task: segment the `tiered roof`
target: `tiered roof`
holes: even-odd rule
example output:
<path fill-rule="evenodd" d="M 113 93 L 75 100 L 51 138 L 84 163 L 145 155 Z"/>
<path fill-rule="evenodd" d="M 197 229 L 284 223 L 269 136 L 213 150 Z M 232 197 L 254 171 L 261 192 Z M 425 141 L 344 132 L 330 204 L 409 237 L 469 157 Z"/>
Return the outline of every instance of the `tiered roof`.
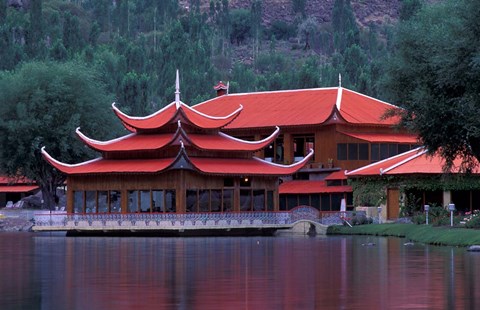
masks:
<path fill-rule="evenodd" d="M 282 127 L 297 126 L 320 125 L 332 121 L 336 121 L 355 125 L 357 124 L 377 126 L 392 126 L 398 124 L 400 118 L 396 117 L 383 118 L 386 112 L 397 107 L 382 101 L 339 86 L 340 87 L 262 92 L 229 94 L 217 97 L 194 106 L 197 111 L 213 115 L 223 115 L 241 104 L 243 109 L 241 114 L 224 128 L 229 129 L 264 128 L 278 126 Z"/>
<path fill-rule="evenodd" d="M 34 182 L 23 177 L 17 178 L 12 178 L 5 176 L 0 175 L 0 192 L 17 193 L 28 192 L 33 191 L 39 188 L 39 186 L 35 185 Z"/>
<path fill-rule="evenodd" d="M 94 140 L 86 136 L 77 129 L 76 133 L 85 144 L 94 150 L 101 152 L 102 156 L 92 160 L 77 164 L 68 164 L 60 162 L 52 157 L 42 147 L 42 155 L 57 169 L 67 174 L 142 173 L 157 173 L 171 169 L 191 169 L 205 174 L 222 175 L 270 175 L 274 176 L 289 175 L 300 169 L 310 158 L 313 154 L 313 150 L 301 161 L 287 166 L 268 162 L 253 156 L 253 152 L 260 150 L 272 143 L 280 131 L 277 126 L 271 135 L 261 141 L 248 141 L 232 137 L 219 131 L 224 127 L 231 123 L 243 110 L 242 104 L 238 105 L 223 116 L 211 116 L 193 109 L 180 101 L 177 76 L 177 88 L 175 101 L 157 112 L 145 117 L 135 117 L 129 116 L 122 112 L 113 104 L 112 108 L 117 116 L 131 133 L 113 140 L 103 141 Z M 147 158 L 138 158 L 138 153 L 149 153 L 156 154 Z"/>

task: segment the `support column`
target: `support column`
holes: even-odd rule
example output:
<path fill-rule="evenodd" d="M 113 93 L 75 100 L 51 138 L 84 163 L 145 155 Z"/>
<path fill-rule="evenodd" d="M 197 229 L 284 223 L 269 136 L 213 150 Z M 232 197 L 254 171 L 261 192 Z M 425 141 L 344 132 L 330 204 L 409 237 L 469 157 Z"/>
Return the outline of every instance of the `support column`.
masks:
<path fill-rule="evenodd" d="M 447 205 L 452 202 L 451 199 L 451 191 L 443 191 L 443 207 L 449 206 Z"/>
<path fill-rule="evenodd" d="M 182 213 L 186 212 L 186 198 L 185 175 L 185 171 L 180 169 L 179 174 L 179 179 L 180 181 L 178 185 L 177 183 L 176 190 L 176 194 L 175 192 L 176 198 L 176 213 Z"/>
<path fill-rule="evenodd" d="M 73 191 L 71 188 L 68 188 L 67 191 L 67 213 L 73 213 L 74 211 L 73 206 L 74 202 L 74 198 Z"/>
<path fill-rule="evenodd" d="M 293 155 L 293 139 L 291 134 L 289 133 L 284 133 L 283 138 L 284 136 L 284 162 L 285 164 L 289 164 L 293 163 L 294 156 Z"/>

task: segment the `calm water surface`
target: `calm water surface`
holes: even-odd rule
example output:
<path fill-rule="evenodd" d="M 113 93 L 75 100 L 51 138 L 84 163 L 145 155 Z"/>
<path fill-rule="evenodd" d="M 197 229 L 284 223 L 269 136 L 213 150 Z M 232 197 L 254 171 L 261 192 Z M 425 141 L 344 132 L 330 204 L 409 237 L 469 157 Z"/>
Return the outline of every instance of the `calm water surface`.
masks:
<path fill-rule="evenodd" d="M 0 309 L 271 309 L 480 309 L 480 253 L 467 252 L 463 249 L 417 245 L 405 247 L 403 239 L 367 237 L 324 237 L 170 238 L 68 238 L 60 235 L 21 233 L 1 233 L 0 238 Z M 376 246 L 362 246 L 368 242 L 375 242 Z"/>

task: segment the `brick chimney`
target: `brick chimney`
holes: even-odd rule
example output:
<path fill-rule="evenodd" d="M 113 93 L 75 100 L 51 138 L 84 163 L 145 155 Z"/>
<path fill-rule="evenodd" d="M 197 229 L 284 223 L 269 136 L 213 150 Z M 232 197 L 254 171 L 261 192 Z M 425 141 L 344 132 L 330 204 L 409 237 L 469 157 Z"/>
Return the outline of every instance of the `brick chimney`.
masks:
<path fill-rule="evenodd" d="M 227 81 L 227 85 L 226 85 L 221 81 L 219 81 L 219 83 L 215 86 L 213 87 L 215 91 L 216 89 L 217 95 L 217 97 L 222 96 L 228 94 L 229 83 Z"/>

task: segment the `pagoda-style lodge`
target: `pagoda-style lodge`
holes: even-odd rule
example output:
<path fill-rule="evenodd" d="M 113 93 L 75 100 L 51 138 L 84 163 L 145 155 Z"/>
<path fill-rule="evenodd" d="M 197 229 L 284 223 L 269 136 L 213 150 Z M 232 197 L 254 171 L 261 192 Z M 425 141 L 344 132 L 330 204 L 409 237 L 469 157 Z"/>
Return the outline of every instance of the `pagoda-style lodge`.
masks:
<path fill-rule="evenodd" d="M 255 157 L 254 153 L 273 143 L 279 133 L 279 128 L 274 128 L 268 136 L 258 141 L 249 141 L 233 137 L 220 131 L 242 113 L 243 107 L 239 104 L 223 116 L 210 116 L 194 109 L 180 101 L 179 82 L 177 74 L 175 101 L 155 113 L 145 117 L 133 117 L 125 114 L 113 103 L 113 111 L 130 133 L 122 137 L 108 141 L 98 141 L 85 136 L 78 128 L 76 132 L 85 145 L 100 153 L 101 157 L 78 164 L 66 164 L 53 159 L 43 147 L 42 154 L 50 164 L 67 175 L 67 213 L 77 214 L 148 213 L 221 213 L 247 211 L 279 211 L 279 177 L 288 176 L 296 172 L 309 161 L 313 154 L 313 149 L 300 161 L 287 165 L 274 163 Z"/>

